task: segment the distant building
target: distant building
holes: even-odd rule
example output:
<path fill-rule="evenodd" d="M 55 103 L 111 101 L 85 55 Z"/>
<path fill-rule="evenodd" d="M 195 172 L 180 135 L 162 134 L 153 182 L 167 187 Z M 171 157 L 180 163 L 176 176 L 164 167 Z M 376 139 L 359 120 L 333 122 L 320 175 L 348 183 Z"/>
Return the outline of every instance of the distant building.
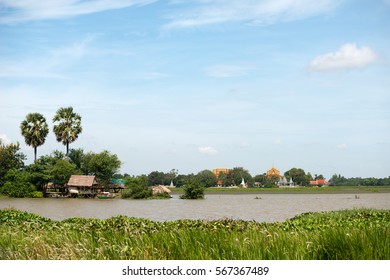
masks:
<path fill-rule="evenodd" d="M 331 184 L 330 182 L 326 181 L 326 179 L 318 179 L 316 180 L 310 181 L 310 185 L 313 186 L 327 186 Z"/>
<path fill-rule="evenodd" d="M 218 177 L 219 175 L 219 174 L 223 173 L 221 174 L 226 174 L 230 172 L 230 169 L 222 168 L 216 168 L 218 169 L 213 169 L 213 174 Z"/>
<path fill-rule="evenodd" d="M 276 177 L 280 179 L 284 178 L 283 177 L 282 175 L 281 177 L 280 171 L 273 166 L 270 170 L 267 171 L 266 176 L 269 178 Z"/>
<path fill-rule="evenodd" d="M 287 181 L 286 177 L 282 176 L 284 177 L 280 178 L 280 179 L 277 184 L 278 184 L 279 187 L 294 187 L 295 185 L 291 177 L 289 181 Z"/>

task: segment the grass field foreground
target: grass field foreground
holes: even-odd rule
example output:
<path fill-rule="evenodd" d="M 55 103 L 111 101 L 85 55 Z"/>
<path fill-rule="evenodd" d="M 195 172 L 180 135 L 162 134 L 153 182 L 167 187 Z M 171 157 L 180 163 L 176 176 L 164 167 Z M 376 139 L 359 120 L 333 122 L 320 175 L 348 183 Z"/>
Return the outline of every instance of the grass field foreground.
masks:
<path fill-rule="evenodd" d="M 61 221 L 55 221 L 29 213 L 11 209 L 0 210 L 0 260 L 25 260 L 36 259 L 51 260 L 55 259 L 70 260 L 132 260 L 253 260 L 257 259 L 272 260 L 284 260 L 288 259 L 301 260 L 360 260 L 390 260 L 390 210 L 359 209 L 327 212 L 301 214 L 284 222 L 272 223 L 263 223 L 235 220 L 217 220 L 213 221 L 187 220 L 156 222 L 145 219 L 119 216 L 104 220 L 80 218 L 72 218 Z"/>

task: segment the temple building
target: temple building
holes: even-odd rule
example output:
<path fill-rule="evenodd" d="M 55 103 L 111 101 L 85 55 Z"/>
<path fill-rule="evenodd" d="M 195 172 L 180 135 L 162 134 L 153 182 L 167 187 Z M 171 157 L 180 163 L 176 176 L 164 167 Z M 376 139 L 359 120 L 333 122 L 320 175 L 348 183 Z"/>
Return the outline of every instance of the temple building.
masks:
<path fill-rule="evenodd" d="M 294 187 L 295 185 L 291 177 L 289 181 L 287 181 L 287 178 L 283 176 L 277 183 L 278 186 L 281 187 Z"/>
<path fill-rule="evenodd" d="M 284 178 L 283 177 L 280 173 L 280 171 L 273 166 L 270 170 L 267 171 L 266 176 L 269 178 L 276 177 L 280 179 Z"/>
<path fill-rule="evenodd" d="M 213 173 L 217 178 L 222 172 L 222 174 L 226 174 L 230 172 L 230 169 L 222 168 L 216 168 L 218 169 L 213 169 Z"/>

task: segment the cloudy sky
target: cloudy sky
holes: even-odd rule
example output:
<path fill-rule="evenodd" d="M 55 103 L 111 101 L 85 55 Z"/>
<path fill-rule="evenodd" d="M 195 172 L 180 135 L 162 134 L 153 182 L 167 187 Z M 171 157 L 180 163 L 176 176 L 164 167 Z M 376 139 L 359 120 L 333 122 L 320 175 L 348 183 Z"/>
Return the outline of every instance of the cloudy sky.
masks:
<path fill-rule="evenodd" d="M 123 162 L 122 172 L 137 175 L 157 170 L 166 172 L 177 168 L 181 174 L 196 173 L 202 169 L 245 167 L 252 175 L 261 174 L 274 165 L 283 172 L 296 166 L 314 174 L 323 174 L 328 178 L 335 173 L 350 177 L 388 177 L 390 171 L 390 0 L 243 0 L 239 1 L 223 0 L 88 0 L 0 0 L 0 137 L 9 142 L 19 142 L 31 164 L 34 150 L 26 145 L 18 127 L 28 113 L 39 112 L 45 116 L 51 129 L 45 144 L 38 148 L 38 155 L 50 154 L 54 149 L 66 151 L 63 145 L 55 141 L 51 121 L 58 108 L 72 106 L 82 117 L 83 132 L 70 148 L 84 148 L 85 152 L 108 150 L 118 155 Z"/>

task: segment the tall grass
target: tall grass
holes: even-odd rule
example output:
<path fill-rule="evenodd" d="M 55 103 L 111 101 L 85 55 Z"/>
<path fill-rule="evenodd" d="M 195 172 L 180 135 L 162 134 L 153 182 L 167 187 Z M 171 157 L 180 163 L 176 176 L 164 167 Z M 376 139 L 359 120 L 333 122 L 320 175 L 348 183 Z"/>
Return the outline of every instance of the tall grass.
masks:
<path fill-rule="evenodd" d="M 262 223 L 246 221 L 222 220 L 213 221 L 187 220 L 164 222 L 154 222 L 149 220 L 119 216 L 105 220 L 76 218 L 59 221 L 54 221 L 28 213 L 9 209 L 0 211 L 0 259 L 108 259 L 112 260 L 127 259 L 158 260 L 174 259 L 191 260 L 199 259 L 204 260 L 266 259 L 279 260 L 291 259 L 298 260 L 335 259 L 372 259 L 377 260 L 390 259 L 390 211 L 361 209 L 341 211 L 303 214 L 281 223 Z"/>

